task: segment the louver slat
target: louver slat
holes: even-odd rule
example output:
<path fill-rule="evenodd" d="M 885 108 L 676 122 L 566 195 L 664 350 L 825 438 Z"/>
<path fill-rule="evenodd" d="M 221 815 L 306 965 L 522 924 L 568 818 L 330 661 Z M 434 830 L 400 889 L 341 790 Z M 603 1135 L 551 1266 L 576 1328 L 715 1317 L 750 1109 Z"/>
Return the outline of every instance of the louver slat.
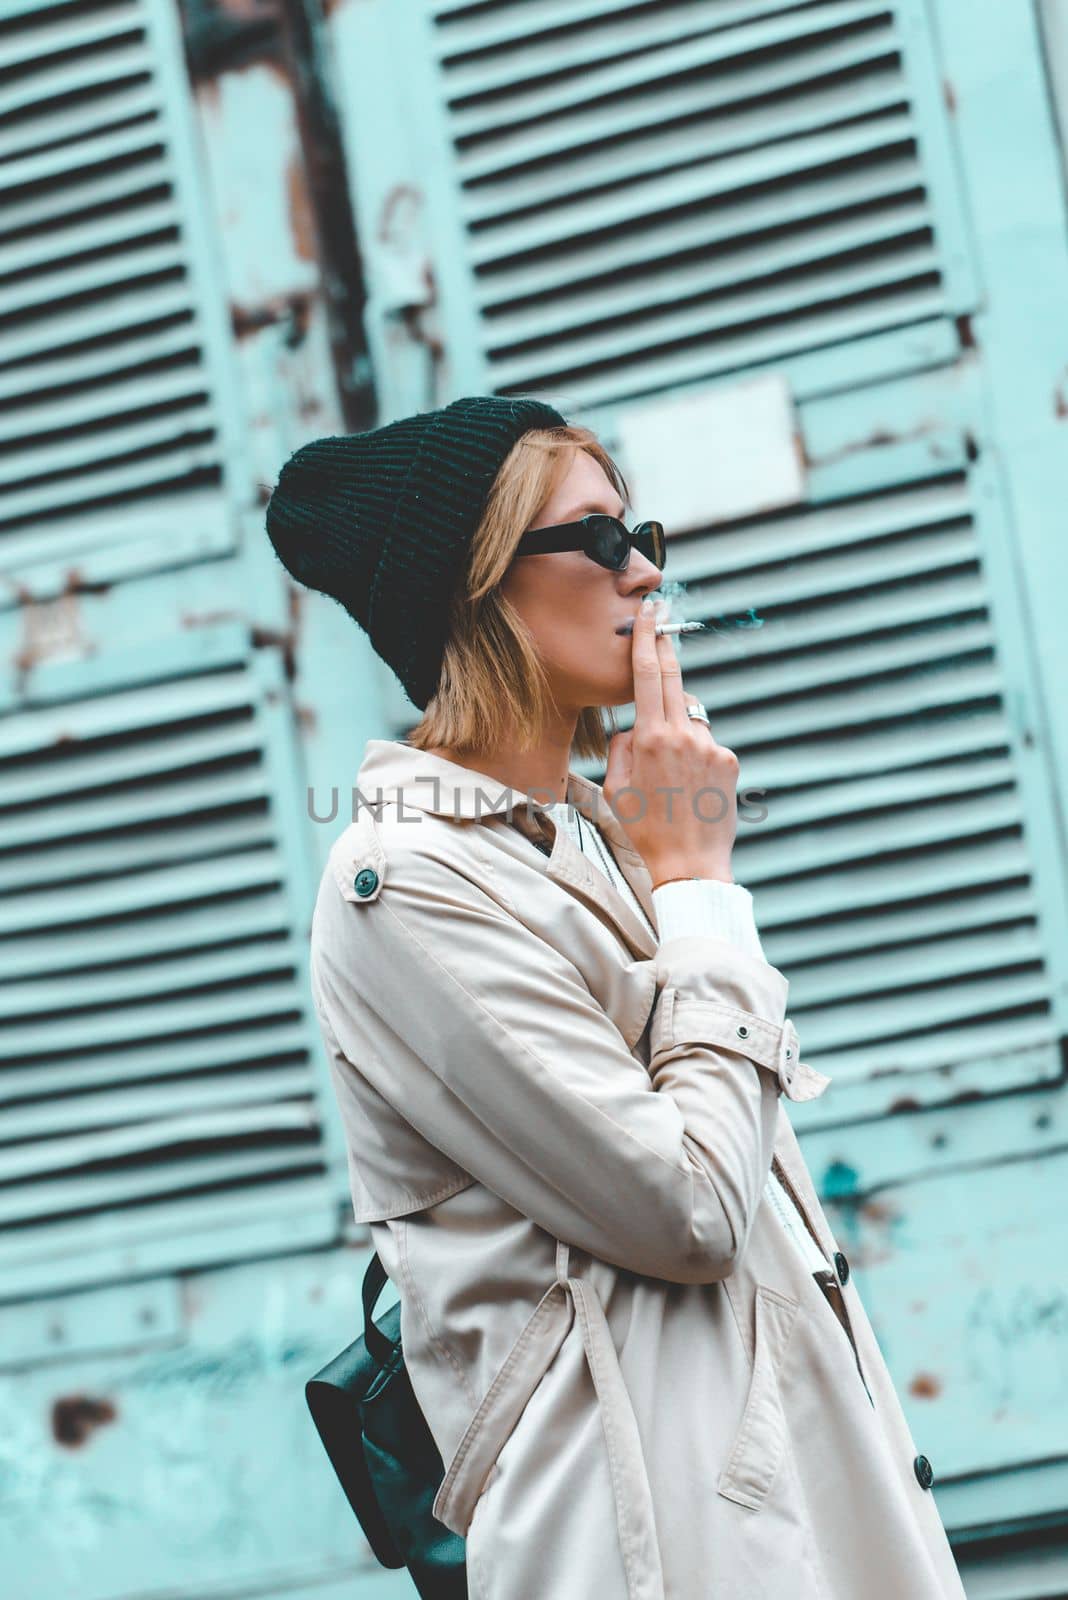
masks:
<path fill-rule="evenodd" d="M 74 111 L 42 110 L 38 115 L 21 118 L 14 129 L 0 132 L 0 160 L 14 160 L 42 147 L 103 134 L 110 127 L 145 120 L 156 112 L 158 105 L 157 95 L 152 88 L 134 83 L 119 85 L 109 91 L 108 104 L 90 112 L 80 106 Z"/>
<path fill-rule="evenodd" d="M 160 283 L 128 284 L 120 301 L 63 312 L 52 311 L 33 322 L 24 331 L 12 333 L 3 340 L 4 362 L 28 363 L 40 357 L 55 358 L 70 344 L 82 345 L 124 334 L 143 336 L 152 326 L 179 319 L 188 320 L 188 295 L 182 283 Z M 16 370 L 0 366 L 0 378 L 20 385 L 35 374 L 27 364 Z M 47 543 L 47 531 L 38 532 L 37 545 L 43 549 Z M 44 384 L 27 385 L 23 393 L 32 394 L 44 388 Z M 81 358 L 76 349 L 71 353 L 75 362 Z"/>
<path fill-rule="evenodd" d="M 721 204 L 732 192 L 788 178 L 795 181 L 802 173 L 900 146 L 915 137 L 910 117 L 898 115 L 875 122 L 805 137 L 778 147 L 710 161 L 672 173 L 639 178 L 621 190 L 599 199 L 585 200 L 573 209 L 564 206 L 477 234 L 471 255 L 477 267 L 514 255 L 629 225 L 681 207 L 714 199 Z"/>
<path fill-rule="evenodd" d="M 200 554 L 218 553 L 234 544 L 233 503 L 222 487 L 231 451 L 221 326 L 197 232 L 205 201 L 195 190 L 196 161 L 179 101 L 189 91 L 179 54 L 171 60 L 175 21 L 167 0 L 82 0 L 75 18 L 65 4 L 21 6 L 0 41 L 4 82 L 0 90 L 0 341 L 0 555 L 6 570 L 48 585 L 48 562 L 67 555 L 71 536 L 63 521 L 75 512 L 117 511 L 86 523 L 79 548 L 83 563 L 124 543 L 136 549 L 140 571 L 182 560 L 181 545 L 168 545 L 171 497 L 213 489 L 223 514 L 207 513 Z M 113 558 L 107 574 L 121 575 L 122 561 Z"/>
<path fill-rule="evenodd" d="M 620 42 L 616 25 L 585 46 L 575 40 L 544 83 L 530 82 L 534 75 L 523 72 L 531 56 L 525 50 L 510 82 L 501 71 L 486 74 L 477 86 L 489 95 L 487 106 L 454 109 L 454 133 L 462 140 L 523 121 L 537 121 L 553 114 L 565 114 L 589 103 L 590 99 L 644 90 L 650 83 L 711 67 L 760 50 L 786 46 L 797 49 L 810 37 L 878 16 L 886 10 L 885 0 L 839 0 L 734 29 L 699 32 L 692 25 L 683 43 L 660 45 L 653 36 L 648 47 L 635 54 L 625 53 L 618 65 L 612 59 Z M 454 82 L 451 73 L 448 79 L 450 100 L 473 95 L 475 80 L 469 69 L 459 68 Z M 569 74 L 564 82 L 558 82 L 562 65 Z M 510 88 L 506 98 L 499 91 Z"/>
<path fill-rule="evenodd" d="M 684 81 L 654 87 L 637 102 L 621 107 L 612 101 L 575 111 L 566 121 L 496 133 L 489 139 L 462 146 L 458 153 L 458 174 L 473 189 L 469 214 L 473 219 L 494 195 L 517 204 L 558 197 L 558 177 L 538 171 L 541 163 L 566 151 L 581 152 L 581 163 L 572 167 L 572 180 L 586 189 L 655 168 L 683 140 L 689 140 L 699 156 L 804 131 L 806 120 L 818 126 L 851 116 L 864 115 L 901 101 L 900 82 L 893 70 L 893 37 L 887 30 L 868 29 L 857 35 L 751 68 L 739 67 L 728 83 L 691 86 Z M 834 82 L 887 60 L 886 71 L 867 73 L 862 84 Z M 515 187 L 511 197 L 490 180 L 503 173 Z M 750 95 L 766 102 L 751 110 L 738 109 Z M 791 89 L 800 91 L 798 98 L 784 94 Z"/>
<path fill-rule="evenodd" d="M 307 1157 L 297 1150 L 264 1156 L 254 1151 L 232 1152 L 222 1159 L 200 1158 L 196 1164 L 174 1162 L 156 1166 L 153 1152 L 148 1153 L 153 1163 L 130 1175 L 117 1172 L 106 1177 L 80 1174 L 76 1180 L 38 1181 L 27 1192 L 27 1200 L 13 1203 L 0 1188 L 0 1220 L 5 1226 L 16 1220 L 45 1222 L 51 1217 L 78 1215 L 90 1210 L 121 1217 L 121 1209 L 150 1198 L 153 1203 L 138 1219 L 137 1236 L 150 1235 L 149 1220 L 162 1210 L 160 1202 L 201 1182 L 210 1185 L 227 1175 L 252 1183 L 266 1170 L 287 1175 L 307 1166 Z M 18 1251 L 19 1240 L 16 1234 L 0 1247 L 0 1263 Z M 23 1228 L 20 1232 L 32 1238 L 52 1229 Z M 198 1256 L 203 1252 L 203 1241 L 189 1240 L 189 1244 Z M 109 1224 L 108 1235 L 113 1240 L 117 1229 Z M 155 1227 L 166 1226 L 161 1215 Z M 183 1264 L 180 1244 L 177 1260 Z"/>
<path fill-rule="evenodd" d="M 165 1169 L 156 1168 L 148 1180 L 159 1200 L 150 1206 L 118 1206 L 105 1212 L 106 1225 L 94 1228 L 91 1215 L 68 1218 L 73 1207 L 60 1191 L 58 1211 L 68 1213 L 46 1227 L 6 1229 L 0 1239 L 0 1266 L 6 1286 L 18 1285 L 19 1294 L 32 1295 L 53 1290 L 58 1280 L 66 1290 L 92 1283 L 102 1275 L 128 1278 L 131 1274 L 182 1269 L 191 1260 L 233 1260 L 236 1242 L 248 1255 L 276 1249 L 283 1236 L 290 1250 L 322 1243 L 321 1204 L 305 1177 L 278 1184 L 270 1206 L 258 1194 L 249 1200 L 236 1195 L 228 1207 L 222 1228 L 215 1194 L 176 1196 L 166 1189 Z"/>
<path fill-rule="evenodd" d="M 252 947 L 219 947 L 206 952 L 190 952 L 172 960 L 155 959 L 151 964 L 118 970 L 93 968 L 82 974 L 69 974 L 57 999 L 55 984 L 51 977 L 0 987 L 0 1018 L 38 1013 L 50 1008 L 57 1019 L 65 1012 L 124 1004 L 208 987 L 230 984 L 263 974 L 266 963 L 273 962 L 276 972 L 295 970 L 300 958 L 294 949 L 279 941 Z"/>
<path fill-rule="evenodd" d="M 893 941 L 901 946 L 996 926 L 1031 922 L 1037 914 L 1037 900 L 1031 888 L 998 888 L 990 891 L 971 883 L 968 894 L 951 894 L 897 910 L 879 909 L 876 913 L 858 914 L 848 925 L 816 924 L 799 935 L 787 927 L 775 934 L 776 948 L 791 965 L 804 961 L 812 978 L 819 963 L 828 963 L 832 957 L 852 958 L 858 950 Z M 823 1000 L 834 999 L 837 968 L 829 966 Z M 925 963 L 929 952 L 922 953 Z"/>
<path fill-rule="evenodd" d="M 0 402 L 16 400 L 18 413 L 23 415 L 35 402 L 48 412 L 62 403 L 53 396 L 45 402 L 36 398 L 42 391 L 71 387 L 79 390 L 78 399 L 61 402 L 73 406 L 80 400 L 84 407 L 107 404 L 95 398 L 99 388 L 111 379 L 110 392 L 145 394 L 143 387 L 150 379 L 141 376 L 141 369 L 171 361 L 176 356 L 196 356 L 196 334 L 189 326 L 153 328 L 123 341 L 120 346 L 74 351 L 53 362 L 36 361 L 31 375 L 19 367 L 0 373 Z M 151 380 L 154 386 L 175 382 L 173 375 L 160 371 Z M 186 382 L 200 384 L 200 378 L 194 372 Z M 14 546 L 10 539 L 5 548 L 9 553 Z"/>
<path fill-rule="evenodd" d="M 135 1219 L 137 1237 L 156 1238 L 161 1208 L 210 1191 L 220 1239 L 231 1225 L 266 1249 L 308 1236 L 314 1216 L 320 1239 L 332 1236 L 333 1224 L 301 942 L 292 939 L 296 900 L 294 848 L 277 795 L 292 757 L 270 702 L 279 695 L 283 669 L 273 656 L 77 701 L 10 717 L 0 722 L 0 1032 L 0 1217 L 14 1240 L 0 1256 L 20 1257 L 20 1240 L 34 1239 L 39 1262 L 48 1259 L 58 1239 L 89 1255 Z M 294 1197 L 294 1236 L 277 1202 L 282 1193 Z M 205 1239 L 191 1238 L 186 1263 L 202 1259 Z"/>
<path fill-rule="evenodd" d="M 864 728 L 851 728 L 848 741 L 819 740 L 786 748 L 781 744 L 762 748 L 758 765 L 755 756 L 746 769 L 746 782 L 771 793 L 794 785 L 826 783 L 846 779 L 861 773 L 882 773 L 890 768 L 946 759 L 965 759 L 1008 746 L 1011 737 L 1003 711 L 968 708 L 967 715 L 931 725 L 924 721 L 883 724 L 875 735 Z"/>
<path fill-rule="evenodd" d="M 897 1094 L 907 1101 L 911 1096 L 912 1086 L 909 1075 L 932 1071 L 946 1076 L 952 1068 L 988 1065 L 993 1069 L 985 1074 L 984 1092 L 995 1082 L 1008 1089 L 1059 1077 L 1057 1029 L 1049 1018 L 1016 1015 L 1006 1019 L 983 1018 L 972 1025 L 957 1027 L 950 1036 L 942 1029 L 927 1036 L 920 1034 L 902 1040 L 900 1047 L 891 1054 L 898 1077 Z M 851 1084 L 868 1076 L 872 1046 L 866 1045 L 855 1050 L 837 1049 L 820 1058 L 845 1095 Z M 958 1084 L 954 1073 L 953 1088 Z"/>
<path fill-rule="evenodd" d="M 613 0 L 541 0 L 536 9 L 516 0 L 500 0 L 490 9 L 471 0 L 434 0 L 430 8 L 442 27 L 438 34 L 442 54 L 454 57 L 466 52 L 480 52 L 509 45 L 522 44 L 525 52 L 532 52 L 530 37 L 563 28 L 577 29 L 581 24 L 612 19 L 614 36 L 625 40 L 624 49 L 673 36 L 683 24 L 686 31 L 735 26 L 768 14 L 803 8 L 810 0 L 666 0 L 642 0 L 627 6 L 626 14 L 621 17 Z"/>
<path fill-rule="evenodd" d="M 217 898 L 225 906 L 227 893 L 254 892 L 277 882 L 280 870 L 276 857 L 263 848 L 250 850 L 235 858 L 223 854 L 175 867 L 162 866 L 140 876 L 83 882 L 78 887 L 78 925 L 100 924 L 121 916 L 135 916 L 173 906 L 182 907 Z M 42 886 L 27 895 L 0 900 L 0 937 L 43 933 L 63 919 L 70 924 L 70 893 L 63 887 Z M 5 954 L 5 971 L 14 971 L 20 951 Z M 79 966 L 91 959 L 84 954 Z"/>
<path fill-rule="evenodd" d="M 125 1085 L 147 1080 L 202 1074 L 211 1082 L 229 1066 L 260 1075 L 304 1054 L 308 1037 L 302 1024 L 279 1025 L 274 1023 L 263 1029 L 244 1028 L 238 1036 L 197 1036 L 174 1043 L 155 1044 L 150 1051 L 124 1051 L 121 1066 L 121 1083 Z M 49 1064 L 47 1087 L 52 1097 L 114 1087 L 117 1081 L 116 1068 L 108 1058 L 101 1061 L 78 1060 Z M 0 1094 L 4 1102 L 30 1101 L 41 1091 L 40 1070 L 36 1065 L 26 1068 L 7 1068 L 0 1079 Z"/>
<path fill-rule="evenodd" d="M 713 209 L 692 217 L 687 211 L 658 217 L 655 230 L 617 235 L 606 242 L 600 235 L 576 244 L 561 264 L 550 257 L 532 264 L 522 256 L 494 268 L 475 286 L 479 305 L 510 317 L 513 307 L 526 299 L 537 300 L 549 280 L 555 288 L 623 277 L 640 267 L 662 263 L 677 257 L 685 261 L 693 251 L 742 244 L 745 240 L 809 222 L 825 226 L 866 206 L 915 198 L 915 175 L 908 161 L 881 160 L 877 169 L 865 169 L 862 179 L 836 167 L 766 196 L 758 187 L 754 195 L 742 194 L 721 216 Z"/>
<path fill-rule="evenodd" d="M 53 399 L 19 407 L 5 418 L 0 417 L 0 443 L 37 438 L 45 431 L 63 432 L 90 423 L 98 424 L 110 417 L 135 416 L 150 406 L 159 407 L 194 401 L 203 396 L 202 379 L 194 372 L 180 372 L 172 375 L 160 374 L 150 378 L 131 377 L 109 386 L 104 393 L 94 390 L 77 394 L 73 398 Z"/>
<path fill-rule="evenodd" d="M 52 292 L 72 293 L 76 287 L 82 291 L 100 287 L 105 280 L 100 278 L 100 266 L 81 268 L 80 282 L 75 274 L 64 275 L 62 264 L 76 255 L 87 255 L 94 250 L 122 245 L 130 246 L 159 233 L 175 233 L 179 220 L 178 209 L 170 202 L 142 206 L 134 217 L 110 217 L 103 220 L 82 222 L 68 228 L 61 227 L 51 230 L 45 238 L 11 245 L 4 254 L 7 271 L 20 273 L 51 267 L 54 274 Z M 49 296 L 39 278 L 20 303 L 16 292 L 0 302 L 1 309 L 13 311 L 48 302 Z"/>
<path fill-rule="evenodd" d="M 684 339 L 706 337 L 754 322 L 807 313 L 871 291 L 931 278 L 938 268 L 933 251 L 923 246 L 896 252 L 877 265 L 813 272 L 796 284 L 776 289 L 746 283 L 685 311 L 661 311 L 654 304 L 637 318 L 598 334 L 571 338 L 511 359 L 501 354 L 495 365 L 506 386 L 534 387 L 538 381 L 560 376 L 579 367 L 621 361 L 627 356 L 644 351 L 652 342 L 670 346 Z M 737 281 L 728 272 L 709 276 L 711 283 L 727 284 Z"/>
<path fill-rule="evenodd" d="M 98 18 L 75 19 L 68 14 L 63 20 L 63 26 L 53 30 L 51 34 L 40 34 L 30 31 L 12 36 L 9 42 L 0 42 L 0 71 L 10 71 L 19 67 L 27 67 L 39 72 L 54 57 L 61 59 L 70 52 L 90 50 L 103 44 L 118 42 L 139 32 L 138 7 L 128 2 L 99 7 L 101 14 Z M 32 14 L 34 8 L 19 4 L 18 12 Z M 48 5 L 37 7 L 38 12 L 47 11 Z"/>
<path fill-rule="evenodd" d="M 802 239 L 732 251 L 725 258 L 667 269 L 656 276 L 649 274 L 641 285 L 608 287 L 567 295 L 565 310 L 543 307 L 512 311 L 503 322 L 508 344 L 493 347 L 493 354 L 539 339 L 572 336 L 567 348 L 570 360 L 583 355 L 583 346 L 572 337 L 581 330 L 614 319 L 632 317 L 632 326 L 643 328 L 658 308 L 676 306 L 691 297 L 731 291 L 731 299 L 741 299 L 740 320 L 761 314 L 760 282 L 796 268 L 814 265 L 841 255 L 858 255 L 890 240 L 907 241 L 930 230 L 930 220 L 924 205 L 915 202 L 890 209 L 874 217 L 827 226 Z M 918 258 L 929 271 L 933 265 L 933 252 L 925 251 Z M 833 280 L 848 292 L 846 273 Z M 615 347 L 625 350 L 627 341 L 623 336 Z"/>

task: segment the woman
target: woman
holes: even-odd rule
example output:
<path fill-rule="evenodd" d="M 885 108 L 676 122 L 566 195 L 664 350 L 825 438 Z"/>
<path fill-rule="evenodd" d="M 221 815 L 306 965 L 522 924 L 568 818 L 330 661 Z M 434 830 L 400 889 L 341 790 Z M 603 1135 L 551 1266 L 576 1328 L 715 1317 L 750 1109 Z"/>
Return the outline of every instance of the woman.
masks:
<path fill-rule="evenodd" d="M 334 842 L 314 912 L 312 986 L 347 1138 L 355 1220 L 366 1223 L 401 1299 L 403 1345 L 413 1386 L 446 1465 L 434 1515 L 465 1539 L 474 1600 L 941 1600 L 964 1595 L 929 1483 L 875 1339 L 780 1102 L 819 1095 L 828 1080 L 799 1059 L 784 976 L 763 958 L 747 890 L 732 882 L 738 764 L 683 686 L 673 640 L 653 630 L 664 548 L 656 523 L 627 532 L 625 480 L 596 438 L 538 401 L 475 397 L 359 435 L 313 442 L 287 462 L 267 515 L 274 546 L 292 574 L 345 604 L 425 715 L 405 741 L 370 739 L 358 772 L 354 820 Z M 600 710 L 634 701 L 634 729 L 608 739 Z M 603 788 L 569 770 L 570 755 L 608 757 Z"/>

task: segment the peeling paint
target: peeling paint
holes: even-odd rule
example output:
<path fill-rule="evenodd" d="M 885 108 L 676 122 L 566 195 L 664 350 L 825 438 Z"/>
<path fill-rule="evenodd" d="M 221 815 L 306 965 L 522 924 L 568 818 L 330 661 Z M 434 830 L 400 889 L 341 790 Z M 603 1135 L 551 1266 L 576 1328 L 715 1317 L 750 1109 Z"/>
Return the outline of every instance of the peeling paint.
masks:
<path fill-rule="evenodd" d="M 918 422 L 915 426 L 906 430 L 895 430 L 887 428 L 874 428 L 863 437 L 850 441 L 838 449 L 817 457 L 811 457 L 809 463 L 812 467 L 825 468 L 845 460 L 857 454 L 876 449 L 890 447 L 940 433 L 944 425 L 944 420 L 937 417 L 927 417 Z M 940 447 L 933 441 L 930 448 L 936 453 Z"/>
<path fill-rule="evenodd" d="M 77 590 L 68 588 L 53 599 L 37 601 L 26 605 L 21 609 L 22 637 L 13 659 L 17 673 L 29 674 L 35 666 L 46 660 L 78 658 L 95 653 L 97 646 L 84 630 L 84 621 Z"/>
<path fill-rule="evenodd" d="M 195 613 L 186 611 L 181 612 L 179 620 L 181 628 L 190 629 L 202 627 L 211 627 L 227 621 L 242 620 L 243 613 L 235 609 L 221 609 L 215 611 Z"/>

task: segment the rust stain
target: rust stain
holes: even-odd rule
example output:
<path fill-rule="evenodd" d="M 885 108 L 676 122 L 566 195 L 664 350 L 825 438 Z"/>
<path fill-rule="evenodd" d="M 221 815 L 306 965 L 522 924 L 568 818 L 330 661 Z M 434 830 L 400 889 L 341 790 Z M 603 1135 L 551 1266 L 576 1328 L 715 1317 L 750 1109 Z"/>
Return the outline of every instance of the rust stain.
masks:
<path fill-rule="evenodd" d="M 922 1372 L 915 1375 L 909 1385 L 909 1392 L 916 1397 L 930 1399 L 937 1397 L 941 1393 L 943 1386 L 941 1380 L 932 1374 Z"/>
<path fill-rule="evenodd" d="M 294 156 L 286 164 L 286 181 L 289 215 L 292 235 L 298 257 L 307 261 L 316 261 L 314 219 L 303 166 L 298 157 Z"/>
<path fill-rule="evenodd" d="M 862 1204 L 860 1208 L 861 1213 L 869 1220 L 875 1223 L 889 1223 L 893 1221 L 895 1214 L 892 1207 L 882 1200 L 870 1199 Z"/>
<path fill-rule="evenodd" d="M 1059 383 L 1054 390 L 1054 414 L 1056 419 L 1063 420 L 1068 414 L 1068 399 L 1065 394 L 1064 385 Z"/>
<path fill-rule="evenodd" d="M 957 98 L 955 86 L 952 80 L 947 77 L 943 79 L 943 94 L 946 107 L 950 115 L 955 115 L 957 110 Z"/>
<path fill-rule="evenodd" d="M 901 1096 L 891 1101 L 887 1109 L 888 1114 L 916 1111 L 922 1109 L 920 1101 L 911 1096 Z"/>
<path fill-rule="evenodd" d="M 107 1399 L 81 1394 L 58 1398 L 52 1405 L 52 1430 L 55 1441 L 66 1448 L 75 1449 L 83 1446 L 95 1430 L 102 1426 L 114 1422 L 117 1416 L 117 1410 L 113 1402 Z"/>
<path fill-rule="evenodd" d="M 289 323 L 284 339 L 288 347 L 297 349 L 306 337 L 312 313 L 312 297 L 308 294 L 297 291 L 264 301 L 254 306 L 247 306 L 235 301 L 230 306 L 231 325 L 236 339 L 242 341 L 253 334 L 285 322 Z"/>

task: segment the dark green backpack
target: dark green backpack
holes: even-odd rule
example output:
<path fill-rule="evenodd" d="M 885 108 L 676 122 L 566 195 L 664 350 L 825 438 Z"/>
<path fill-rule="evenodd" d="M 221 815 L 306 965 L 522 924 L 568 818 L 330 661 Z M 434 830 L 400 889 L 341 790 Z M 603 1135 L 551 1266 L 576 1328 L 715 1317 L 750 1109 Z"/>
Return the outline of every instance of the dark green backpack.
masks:
<path fill-rule="evenodd" d="M 431 1507 L 444 1475 L 443 1462 L 414 1394 L 404 1362 L 400 1336 L 400 1305 L 392 1306 L 378 1325 L 373 1320 L 373 1308 L 388 1278 L 377 1252 L 373 1254 L 363 1279 L 364 1334 L 337 1355 L 305 1385 L 305 1394 L 311 1414 L 338 1478 L 377 1560 L 386 1568 L 407 1567 L 418 1592 L 426 1600 L 468 1600 L 464 1539 L 449 1530 L 433 1516 Z"/>

